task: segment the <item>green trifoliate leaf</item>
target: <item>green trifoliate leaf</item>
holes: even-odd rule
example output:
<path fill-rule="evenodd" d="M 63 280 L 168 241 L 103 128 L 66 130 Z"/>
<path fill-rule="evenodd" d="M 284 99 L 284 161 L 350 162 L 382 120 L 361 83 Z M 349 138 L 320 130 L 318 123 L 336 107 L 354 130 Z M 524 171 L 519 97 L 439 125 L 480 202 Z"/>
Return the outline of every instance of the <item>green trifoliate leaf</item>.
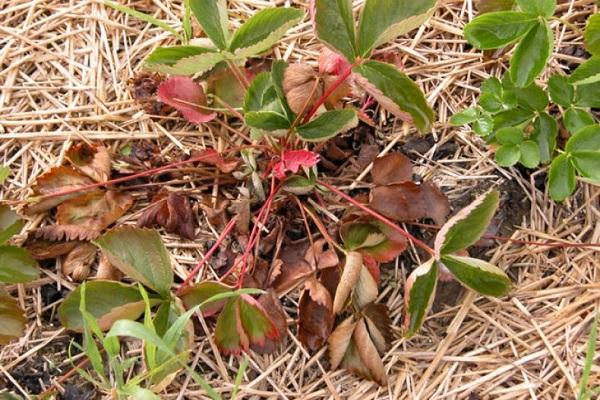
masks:
<path fill-rule="evenodd" d="M 382 107 L 398 117 L 406 119 L 408 115 L 421 132 L 427 132 L 434 119 L 434 114 L 418 85 L 393 65 L 376 61 L 366 61 L 361 65 L 354 68 L 353 71 L 360 76 L 356 80 L 359 86 L 376 99 Z"/>
<path fill-rule="evenodd" d="M 553 33 L 547 20 L 537 21 L 535 25 L 523 39 L 517 47 L 511 60 L 510 73 L 514 84 L 519 87 L 525 87 L 531 85 L 544 69 L 552 53 L 553 43 Z"/>
<path fill-rule="evenodd" d="M 405 301 L 406 313 L 404 323 L 407 338 L 413 336 L 421 327 L 427 313 L 431 307 L 434 299 L 438 276 L 438 265 L 434 258 L 421 265 L 414 270 L 408 278 L 405 285 Z"/>
<path fill-rule="evenodd" d="M 590 54 L 596 55 L 600 55 L 600 13 L 598 13 L 593 15 L 588 18 L 586 30 L 584 35 L 585 41 L 585 46 L 587 50 Z"/>
<path fill-rule="evenodd" d="M 273 111 L 253 111 L 245 114 L 245 121 L 248 126 L 258 129 L 269 131 L 274 131 L 286 129 L 290 128 L 290 123 L 286 116 L 280 113 Z"/>
<path fill-rule="evenodd" d="M 543 163 L 547 163 L 552 160 L 555 148 L 558 131 L 558 125 L 555 119 L 546 113 L 541 113 L 534 123 L 534 130 L 532 134 L 532 138 L 538 144 L 540 156 L 540 161 Z"/>
<path fill-rule="evenodd" d="M 492 133 L 494 126 L 494 122 L 492 117 L 489 113 L 485 112 L 473 123 L 473 131 L 479 136 L 484 137 L 488 136 Z"/>
<path fill-rule="evenodd" d="M 454 126 L 460 126 L 472 123 L 478 119 L 480 115 L 480 110 L 476 107 L 471 107 L 463 111 L 452 116 L 450 120 L 450 124 Z"/>
<path fill-rule="evenodd" d="M 168 296 L 173 280 L 173 275 L 170 258 L 158 232 L 150 229 L 135 228 L 130 226 L 123 226 L 111 230 L 99 237 L 94 242 L 107 256 L 112 265 L 119 269 L 126 275 L 138 281 L 159 293 L 164 297 Z"/>
<path fill-rule="evenodd" d="M 596 182 L 600 182 L 600 125 L 592 125 L 581 130 L 570 138 L 565 149 L 571 157 L 572 162 L 575 168 L 579 171 L 581 175 Z"/>
<path fill-rule="evenodd" d="M 177 74 L 177 70 L 173 67 L 181 60 L 190 57 L 212 52 L 213 54 L 214 50 L 197 46 L 177 46 L 173 47 L 158 47 L 148 56 L 144 62 L 144 67 L 150 70 L 170 74 Z"/>
<path fill-rule="evenodd" d="M 310 142 L 319 142 L 327 140 L 358 125 L 358 119 L 356 113 L 353 109 L 344 109 L 342 110 L 335 110 L 325 112 L 306 124 L 299 126 L 297 129 L 298 136 L 304 140 Z"/>
<path fill-rule="evenodd" d="M 531 140 L 526 140 L 519 145 L 520 155 L 519 162 L 524 166 L 531 169 L 537 167 L 540 163 L 541 158 L 539 145 L 535 141 Z"/>
<path fill-rule="evenodd" d="M 122 283 L 114 281 L 95 280 L 85 283 L 85 303 L 86 311 L 94 316 L 101 330 L 108 330 L 116 320 L 129 319 L 134 320 L 144 313 L 145 303 L 138 287 L 134 286 L 128 286 Z M 83 330 L 83 318 L 80 311 L 81 295 L 81 286 L 70 293 L 60 306 L 58 310 L 58 315 L 62 325 L 68 329 L 79 331 Z M 150 304 L 156 304 L 160 301 L 153 297 Z"/>
<path fill-rule="evenodd" d="M 271 79 L 271 74 L 268 72 L 261 72 L 253 79 L 245 95 L 243 108 L 245 113 L 252 111 L 259 111 L 277 99 L 277 94 Z"/>
<path fill-rule="evenodd" d="M 517 3 L 523 12 L 531 14 L 534 14 L 545 17 L 549 17 L 553 15 L 555 11 L 556 7 L 556 0 L 517 0 Z"/>
<path fill-rule="evenodd" d="M 578 132 L 587 126 L 594 125 L 596 122 L 592 114 L 587 111 L 583 109 L 577 108 L 572 107 L 567 110 L 564 115 L 564 122 L 565 126 L 570 133 L 574 134 Z"/>
<path fill-rule="evenodd" d="M 597 55 L 587 60 L 576 69 L 570 77 L 570 82 L 575 85 L 582 85 L 595 83 L 600 82 L 600 55 Z"/>
<path fill-rule="evenodd" d="M 500 129 L 496 132 L 496 139 L 502 144 L 509 144 L 507 145 L 514 144 L 512 145 L 520 144 L 524 139 L 524 134 L 522 130 L 518 128 L 514 127 L 508 127 Z"/>
<path fill-rule="evenodd" d="M 25 317 L 24 312 L 20 307 L 16 299 L 13 298 L 0 287 L 0 344 L 5 344 L 12 340 L 20 337 L 24 330 L 27 321 Z"/>
<path fill-rule="evenodd" d="M 555 201 L 563 201 L 574 192 L 576 184 L 576 179 L 575 170 L 570 160 L 566 154 L 561 154 L 554 159 L 550 167 L 548 184 L 550 195 Z"/>
<path fill-rule="evenodd" d="M 227 4 L 225 0 L 190 0 L 190 6 L 192 11 L 207 37 L 215 44 L 217 48 L 223 50 L 227 48 L 229 39 L 227 13 Z"/>
<path fill-rule="evenodd" d="M 178 61 L 172 66 L 168 67 L 168 71 L 166 69 L 162 72 L 167 72 L 176 75 L 186 75 L 203 74 L 213 69 L 218 64 L 224 61 L 224 57 L 221 53 L 215 52 L 207 52 L 205 53 L 184 58 Z"/>
<path fill-rule="evenodd" d="M 525 88 L 515 88 L 514 90 L 517 100 L 517 104 L 523 108 L 532 110 L 537 111 L 541 111 L 545 110 L 549 103 L 549 99 L 547 93 L 540 87 L 535 84 L 532 84 Z"/>
<path fill-rule="evenodd" d="M 478 48 L 484 50 L 500 48 L 508 45 L 516 41 L 526 35 L 530 30 L 536 26 L 538 20 L 535 15 L 511 11 L 503 11 L 499 12 L 487 13 L 476 18 L 467 25 L 464 30 L 464 34 L 469 43 Z"/>
<path fill-rule="evenodd" d="M 38 262 L 30 255 L 28 251 L 23 248 L 12 246 L 0 246 L 0 282 L 13 283 L 22 283 L 31 281 L 39 277 Z"/>
<path fill-rule="evenodd" d="M 512 284 L 510 279 L 505 272 L 500 269 L 496 266 L 482 260 L 468 257 L 462 257 L 454 255 L 443 255 L 441 261 L 457 280 L 467 287 L 483 295 L 499 297 L 505 295 L 510 291 Z"/>
<path fill-rule="evenodd" d="M 532 119 L 535 115 L 533 111 L 521 108 L 516 108 L 510 110 L 504 111 L 494 116 L 494 128 L 499 129 L 516 126 L 521 124 Z"/>
<path fill-rule="evenodd" d="M 419 1 L 407 0 L 367 0 L 361 13 L 358 28 L 358 35 L 357 39 L 358 47 L 358 53 L 363 57 L 368 57 L 373 49 L 421 26 L 433 14 L 437 0 L 423 0 Z"/>
<path fill-rule="evenodd" d="M 581 84 L 576 86 L 575 100 L 574 103 L 575 106 L 587 108 L 587 107 L 596 108 L 600 108 L 600 96 L 597 94 L 600 93 L 600 81 L 595 83 L 587 84 Z"/>
<path fill-rule="evenodd" d="M 262 10 L 254 15 L 241 26 L 235 33 L 231 41 L 229 48 L 230 51 L 241 57 L 248 57 L 257 55 L 271 48 L 288 30 L 302 19 L 304 14 L 301 10 L 294 8 L 280 8 L 269 8 Z"/>
<path fill-rule="evenodd" d="M 353 62 L 357 55 L 355 33 L 355 25 L 352 10 L 352 0 L 315 0 L 315 25 L 318 38 L 334 50 L 342 54 L 348 61 Z"/>
<path fill-rule="evenodd" d="M 435 242 L 435 251 L 438 258 L 442 254 L 450 254 L 465 249 L 479 240 L 487 228 L 499 204 L 499 192 L 492 190 L 481 196 L 468 206 L 460 211 L 446 222 L 437 234 Z"/>
<path fill-rule="evenodd" d="M 314 190 L 315 186 L 315 182 L 311 179 L 304 176 L 296 175 L 291 175 L 285 180 L 283 184 L 282 189 L 288 192 L 298 195 L 305 195 L 310 193 Z"/>
<path fill-rule="evenodd" d="M 499 147 L 495 155 L 495 159 L 498 164 L 503 167 L 509 167 L 514 165 L 520 160 L 521 154 L 519 146 L 514 144 L 507 144 Z"/>
<path fill-rule="evenodd" d="M 4 243 L 9 239 L 16 234 L 20 232 L 24 224 L 24 222 L 17 213 L 10 209 L 10 207 L 6 205 L 0 205 L 0 245 Z"/>
<path fill-rule="evenodd" d="M 550 97 L 554 103 L 558 104 L 564 107 L 570 107 L 573 103 L 575 94 L 575 90 L 569 81 L 568 77 L 558 75 L 554 75 L 549 78 L 548 86 Z"/>

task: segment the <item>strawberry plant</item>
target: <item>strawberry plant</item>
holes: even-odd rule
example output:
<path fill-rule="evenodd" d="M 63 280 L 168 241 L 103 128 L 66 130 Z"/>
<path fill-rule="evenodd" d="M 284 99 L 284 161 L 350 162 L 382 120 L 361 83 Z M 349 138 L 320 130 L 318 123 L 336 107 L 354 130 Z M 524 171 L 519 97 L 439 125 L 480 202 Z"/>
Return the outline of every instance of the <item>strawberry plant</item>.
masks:
<path fill-rule="evenodd" d="M 96 354 L 93 368 L 107 390 L 109 386 L 94 343 L 99 342 L 115 356 L 114 336 L 131 336 L 145 341 L 144 360 L 148 387 L 158 391 L 184 367 L 194 335 L 187 323 L 196 310 L 211 321 L 216 345 L 225 354 L 276 352 L 288 334 L 287 317 L 280 299 L 300 287 L 297 330 L 300 341 L 311 351 L 328 344 L 332 368 L 345 367 L 383 385 L 387 380 L 381 356 L 393 339 L 389 310 L 380 302 L 381 267 L 403 255 L 408 246 L 418 248 L 416 266 L 405 284 L 404 334 L 409 338 L 419 331 L 431 306 L 439 276 L 450 277 L 485 296 L 503 296 L 512 288 L 510 278 L 499 267 L 468 255 L 468 250 L 484 233 L 500 201 L 497 191 L 487 192 L 449 220 L 450 205 L 444 193 L 431 181 L 415 181 L 411 161 L 399 152 L 372 158 L 370 194 L 351 196 L 336 186 L 335 177 L 322 172 L 332 152 L 340 159 L 350 157 L 335 142 L 361 122 L 373 124 L 369 111 L 375 105 L 426 134 L 434 123 L 434 114 L 418 85 L 396 65 L 382 61 L 378 47 L 422 25 L 435 12 L 436 0 L 408 1 L 366 0 L 355 21 L 350 0 L 314 0 L 309 9 L 316 36 L 324 46 L 316 68 L 309 64 L 274 60 L 257 70 L 255 62 L 303 18 L 304 12 L 293 8 L 271 8 L 257 13 L 231 33 L 225 0 L 192 0 L 184 2 L 183 34 L 169 26 L 182 45 L 154 49 L 144 64 L 148 70 L 173 76 L 149 75 L 134 80 L 145 103 L 160 100 L 149 109 L 179 113 L 192 124 L 219 123 L 229 131 L 224 149 L 209 148 L 167 161 L 142 148 L 124 148 L 116 162 L 102 144 L 73 145 L 67 152 L 67 163 L 39 176 L 23 212 L 33 214 L 56 209 L 56 223 L 30 232 L 26 247 L 39 259 L 63 257 L 63 272 L 73 281 L 86 280 L 100 250 L 96 279 L 74 289 L 59 307 L 60 321 L 69 330 L 84 332 L 84 352 Z M 196 237 L 195 211 L 200 207 L 219 236 L 191 271 L 174 273 L 171 259 L 155 227 L 189 240 Z M 173 190 L 157 178 L 164 174 L 185 181 L 218 177 L 231 194 L 211 207 Z M 126 192 L 134 182 L 162 187 L 149 197 L 150 205 L 139 214 L 138 227 L 120 224 L 119 219 L 134 205 L 135 198 Z M 511 155 L 532 165 L 530 139 L 508 131 L 500 136 Z M 585 133 L 568 146 L 568 160 L 583 169 L 590 169 L 584 161 L 593 134 Z M 441 227 L 434 244 L 398 224 L 425 219 L 431 219 Z M 516 93 L 518 85 L 510 79 L 493 84 L 501 101 L 498 112 L 515 97 L 513 109 L 520 109 Z M 476 122 L 489 133 L 493 113 L 476 108 L 461 116 L 463 122 Z M 165 23 L 110 2 L 113 7 L 165 28 Z M 195 17 L 206 37 L 192 38 L 191 15 Z M 534 115 L 540 108 L 528 94 L 523 108 Z M 196 281 L 210 262 L 215 278 Z M 543 33 L 547 23 L 541 16 L 534 26 Z M 327 207 L 341 203 L 344 212 L 330 212 Z M 140 287 L 119 282 L 123 276 Z M 527 21 L 523 35 L 535 27 Z M 129 393 L 122 381 L 119 390 Z"/>
<path fill-rule="evenodd" d="M 550 164 L 548 176 L 549 193 L 554 200 L 563 201 L 575 191 L 577 173 L 584 181 L 599 183 L 597 171 L 599 155 L 596 141 L 598 122 L 589 109 L 600 107 L 596 94 L 600 89 L 600 66 L 598 56 L 599 15 L 593 15 L 588 21 L 584 36 L 586 48 L 592 57 L 576 68 L 570 76 L 554 75 L 549 78 L 546 89 L 536 84 L 535 80 L 544 70 L 551 56 L 554 45 L 553 34 L 548 22 L 561 19 L 553 17 L 556 4 L 554 0 L 536 0 L 532 1 L 517 1 L 518 11 L 513 11 L 514 1 L 502 5 L 503 10 L 484 13 L 465 26 L 464 34 L 469 43 L 482 50 L 495 49 L 516 44 L 510 63 L 510 67 L 501 80 L 493 76 L 482 83 L 478 105 L 467 109 L 453 116 L 450 122 L 456 126 L 471 124 L 473 131 L 496 149 L 495 158 L 499 166 L 509 167 L 518 163 L 529 169 L 537 168 L 541 164 Z M 559 132 L 564 129 L 571 135 L 564 147 L 559 139 Z"/>

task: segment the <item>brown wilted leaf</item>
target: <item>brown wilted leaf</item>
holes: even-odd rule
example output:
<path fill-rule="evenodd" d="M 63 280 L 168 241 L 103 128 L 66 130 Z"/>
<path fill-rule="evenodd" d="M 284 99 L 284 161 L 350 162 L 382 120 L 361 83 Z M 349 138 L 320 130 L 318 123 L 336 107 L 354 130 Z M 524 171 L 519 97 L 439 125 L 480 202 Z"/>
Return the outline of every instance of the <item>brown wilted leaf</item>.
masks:
<path fill-rule="evenodd" d="M 205 204 L 210 202 L 206 198 L 205 202 L 201 202 L 197 205 L 205 212 L 206 217 L 210 224 L 218 228 L 222 228 L 229 222 L 228 217 L 226 211 L 230 204 L 230 200 L 224 200 L 217 203 L 216 207 L 213 208 L 211 204 Z"/>
<path fill-rule="evenodd" d="M 333 327 L 334 319 L 334 315 L 331 308 L 317 302 L 313 300 L 309 290 L 305 290 L 300 299 L 299 306 L 299 317 L 298 338 L 309 350 L 316 350 L 324 344 L 329 336 Z M 322 288 L 319 291 L 320 295 L 324 296 L 323 287 L 319 282 L 316 283 Z M 329 294 L 329 302 L 331 305 L 331 297 Z"/>
<path fill-rule="evenodd" d="M 290 108 L 297 114 L 301 113 L 306 105 L 306 109 L 310 109 L 316 102 L 322 94 L 322 88 L 319 83 L 313 94 L 309 99 L 309 97 L 318 79 L 318 74 L 310 65 L 306 64 L 297 63 L 289 65 L 285 72 L 283 82 L 283 88 Z"/>
<path fill-rule="evenodd" d="M 257 343 L 252 344 L 252 349 L 258 353 L 263 354 L 269 354 L 275 351 L 278 345 L 284 341 L 287 336 L 287 328 L 286 315 L 279 299 L 274 290 L 270 289 L 264 294 L 263 294 L 258 298 L 258 302 L 263 308 L 266 314 L 276 327 L 279 333 L 279 337 L 276 339 L 267 338 L 264 344 L 261 345 Z"/>
<path fill-rule="evenodd" d="M 57 208 L 57 223 L 60 225 L 75 225 L 84 227 L 90 230 L 99 232 L 108 227 L 123 215 L 133 204 L 133 197 L 125 193 L 110 191 L 96 191 L 84 194 L 76 198 L 66 201 Z"/>
<path fill-rule="evenodd" d="M 356 349 L 363 367 L 352 364 L 344 365 L 346 368 L 355 369 L 360 373 L 369 379 L 371 379 L 381 385 L 385 385 L 388 382 L 383 363 L 377 349 L 373 343 L 366 326 L 364 319 L 360 319 L 357 324 L 353 334 L 353 340 L 356 345 Z"/>
<path fill-rule="evenodd" d="M 379 186 L 372 189 L 370 199 L 370 206 L 376 211 L 389 218 L 403 222 L 408 222 L 428 217 L 433 219 L 437 224 L 443 224 L 446 216 L 449 211 L 448 201 L 445 195 L 431 183 L 426 183 L 419 185 L 413 182 L 403 182 L 403 183 L 385 186 Z"/>
<path fill-rule="evenodd" d="M 397 184 L 412 180 L 412 163 L 407 157 L 400 153 L 391 153 L 384 156 L 377 158 L 373 161 L 373 166 L 371 172 L 374 183 L 379 186 Z"/>
<path fill-rule="evenodd" d="M 100 235 L 99 231 L 90 230 L 83 226 L 73 225 L 51 225 L 38 228 L 29 232 L 29 237 L 39 239 L 55 242 L 62 241 L 90 241 L 95 239 Z"/>
<path fill-rule="evenodd" d="M 306 280 L 305 285 L 305 290 L 313 301 L 329 309 L 332 309 L 332 300 L 331 295 L 327 289 L 314 276 Z"/>
<path fill-rule="evenodd" d="M 374 276 L 371 273 L 368 268 L 363 265 L 360 270 L 359 277 L 353 288 L 353 304 L 360 309 L 373 302 L 377 297 L 378 293 L 378 286 Z"/>
<path fill-rule="evenodd" d="M 95 261 L 97 251 L 97 247 L 89 243 L 82 243 L 71 250 L 64 258 L 62 262 L 62 271 L 63 275 L 71 277 L 74 281 L 79 282 L 83 281 L 89 276 L 91 264 Z"/>
<path fill-rule="evenodd" d="M 336 369 L 342 361 L 350 343 L 356 324 L 354 321 L 354 317 L 349 317 L 337 326 L 335 330 L 330 334 L 328 341 L 328 347 L 330 358 L 331 368 Z"/>
<path fill-rule="evenodd" d="M 364 315 L 368 330 L 372 340 L 379 352 L 384 352 L 392 341 L 393 339 L 392 327 L 392 322 L 389 316 L 389 311 L 388 307 L 382 304 L 372 304 L 362 309 L 362 314 Z"/>
<path fill-rule="evenodd" d="M 94 180 L 98 182 L 103 182 L 108 180 L 110 176 L 111 166 L 111 161 L 110 156 L 106 147 L 99 144 L 94 144 L 90 145 L 84 142 L 72 144 L 66 153 L 66 157 L 73 166 L 73 167 Z"/>
<path fill-rule="evenodd" d="M 359 153 L 357 157 L 357 164 L 360 169 L 366 168 L 370 163 L 374 161 L 379 153 L 379 146 L 374 144 L 371 145 L 367 144 L 362 144 L 360 148 Z"/>
<path fill-rule="evenodd" d="M 351 292 L 358 282 L 363 268 L 363 258 L 361 254 L 355 251 L 351 251 L 346 255 L 346 260 L 334 298 L 333 305 L 333 312 L 336 314 L 342 311 Z"/>
<path fill-rule="evenodd" d="M 115 267 L 110 261 L 106 253 L 101 251 L 101 253 L 95 278 L 98 280 L 110 280 L 119 281 L 123 276 L 122 272 Z"/>
<path fill-rule="evenodd" d="M 37 177 L 35 183 L 32 187 L 34 193 L 33 197 L 47 195 L 71 190 L 94 183 L 91 179 L 83 175 L 74 169 L 69 167 L 56 167 Z M 60 204 L 65 201 L 79 196 L 85 192 L 81 192 L 68 194 L 45 199 L 38 201 L 33 201 L 25 207 L 24 212 L 29 215 L 45 211 L 50 209 Z"/>
<path fill-rule="evenodd" d="M 325 240 L 321 239 L 314 242 L 314 249 L 307 240 L 296 244 L 288 244 L 281 249 L 281 261 L 280 268 L 272 271 L 271 278 L 272 285 L 280 294 L 286 292 L 297 286 L 315 271 L 328 269 L 339 264 L 339 259 L 337 253 L 332 249 L 324 249 L 327 244 Z"/>
<path fill-rule="evenodd" d="M 75 247 L 83 243 L 80 241 L 67 241 L 65 242 L 61 241 L 57 242 L 43 239 L 35 239 L 31 233 L 24 246 L 36 260 L 42 260 L 54 258 L 67 254 Z"/>
<path fill-rule="evenodd" d="M 226 174 L 233 172 L 239 164 L 239 160 L 233 159 L 226 159 L 219 153 L 216 150 L 208 148 L 201 151 L 197 151 L 195 150 L 190 153 L 192 158 L 202 157 L 198 163 L 214 166 L 220 171 Z"/>
<path fill-rule="evenodd" d="M 148 207 L 138 219 L 138 226 L 143 227 L 162 226 L 168 233 L 176 233 L 185 238 L 191 240 L 195 238 L 196 219 L 194 217 L 188 198 L 180 194 L 164 191 L 160 191 L 153 199 L 153 204 Z"/>

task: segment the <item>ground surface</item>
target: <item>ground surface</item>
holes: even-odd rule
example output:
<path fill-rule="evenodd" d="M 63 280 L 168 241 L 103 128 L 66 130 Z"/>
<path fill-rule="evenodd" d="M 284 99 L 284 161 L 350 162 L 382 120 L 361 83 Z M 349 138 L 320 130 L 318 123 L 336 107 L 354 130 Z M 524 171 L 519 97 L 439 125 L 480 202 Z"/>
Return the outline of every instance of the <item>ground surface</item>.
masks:
<path fill-rule="evenodd" d="M 515 243 L 503 243 L 482 253 L 509 273 L 516 283 L 512 295 L 498 300 L 479 297 L 449 284 L 440 288 L 444 293 L 419 335 L 410 341 L 398 338 L 384 357 L 390 385 L 383 388 L 343 371 L 328 372 L 325 350 L 309 355 L 292 336 L 282 351 L 272 356 L 253 355 L 241 391 L 246 398 L 330 399 L 573 399 L 585 355 L 585 345 L 594 311 L 600 301 L 600 262 L 597 251 L 581 248 L 552 249 Z M 23 200 L 36 176 L 51 166 L 60 164 L 67 146 L 80 139 L 101 140 L 115 150 L 130 141 L 145 139 L 158 144 L 165 155 L 209 146 L 222 147 L 225 130 L 217 124 L 195 128 L 175 116 L 154 121 L 132 101 L 126 82 L 139 70 L 141 61 L 155 47 L 173 40 L 166 34 L 105 7 L 98 1 L 2 0 L 0 8 L 0 163 L 8 165 L 14 173 L 0 190 L 2 200 Z M 433 18 L 410 37 L 397 40 L 390 49 L 400 50 L 406 71 L 421 84 L 439 119 L 430 138 L 416 138 L 413 130 L 389 119 L 375 131 L 383 151 L 400 147 L 418 164 L 418 174 L 438 182 L 456 209 L 490 186 L 499 185 L 504 196 L 499 218 L 502 233 L 523 240 L 563 240 L 575 243 L 600 242 L 600 189 L 581 184 L 575 196 L 560 206 L 550 201 L 544 190 L 545 169 L 531 175 L 518 169 L 498 169 L 484 144 L 466 130 L 449 128 L 448 117 L 474 102 L 481 80 L 506 68 L 506 56 L 484 58 L 464 43 L 460 29 L 475 15 L 472 0 L 444 0 Z M 26 308 L 30 323 L 24 338 L 0 349 L 0 389 L 33 394 L 47 388 L 51 380 L 71 369 L 65 353 L 71 336 L 59 326 L 55 316 L 56 306 L 74 284 L 63 278 L 52 263 L 45 267 L 42 279 L 31 284 L 9 288 Z M 210 339 L 198 339 L 196 357 L 210 383 L 229 396 L 239 361 L 219 355 Z M 319 50 L 307 20 L 287 34 L 285 41 L 273 54 L 278 58 L 315 60 Z M 550 71 L 568 70 L 582 61 L 581 39 L 569 29 L 555 21 L 556 48 Z M 197 241 L 189 242 L 164 234 L 180 274 L 193 265 L 214 235 L 207 227 Z M 397 324 L 402 314 L 402 282 L 413 266 L 405 256 L 386 273 L 390 283 L 381 293 Z M 598 10 L 593 0 L 560 1 L 558 15 L 581 27 L 589 14 Z M 237 24 L 258 9 L 278 3 L 306 7 L 304 2 L 291 1 L 229 0 Z M 159 0 L 127 3 L 169 21 L 181 14 L 179 1 Z M 166 390 L 162 398 L 203 398 L 197 386 L 183 376 Z M 100 396 L 76 379 L 66 381 L 64 398 L 80 399 Z M 134 222 L 149 199 L 141 192 L 135 207 L 121 222 Z M 49 223 L 51 219 L 41 216 L 28 222 L 26 229 Z M 600 368 L 597 362 L 592 371 L 592 384 L 600 386 Z M 210 196 L 210 192 L 197 190 L 196 197 Z M 205 217 L 199 212 L 200 224 L 206 227 Z"/>

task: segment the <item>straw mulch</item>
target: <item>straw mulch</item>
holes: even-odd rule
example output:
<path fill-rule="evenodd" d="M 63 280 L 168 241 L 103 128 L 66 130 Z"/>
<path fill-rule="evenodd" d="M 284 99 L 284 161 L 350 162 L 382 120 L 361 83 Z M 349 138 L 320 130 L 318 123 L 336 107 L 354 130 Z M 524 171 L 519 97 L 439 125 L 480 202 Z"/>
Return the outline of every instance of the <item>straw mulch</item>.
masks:
<path fill-rule="evenodd" d="M 591 322 L 600 301 L 600 263 L 597 250 L 582 248 L 552 248 L 503 242 L 483 255 L 507 270 L 516 283 L 511 295 L 501 299 L 484 298 L 451 285 L 445 287 L 445 301 L 438 302 L 419 335 L 411 340 L 397 339 L 384 357 L 390 385 L 383 388 L 343 371 L 329 372 L 325 350 L 310 355 L 294 337 L 288 338 L 284 350 L 271 356 L 251 355 L 249 367 L 240 392 L 246 398 L 321 399 L 575 399 Z M 103 6 L 100 1 L 3 0 L 0 12 L 0 161 L 14 172 L 0 190 L 2 200 L 23 200 L 36 176 L 62 161 L 65 150 L 76 140 L 104 141 L 113 151 L 134 140 L 149 140 L 159 144 L 164 155 L 208 146 L 223 147 L 224 127 L 217 125 L 195 127 L 174 116 L 153 122 L 131 99 L 127 82 L 140 68 L 142 60 L 156 46 L 175 42 L 168 34 Z M 447 118 L 474 102 L 481 80 L 501 73 L 507 65 L 507 55 L 485 59 L 462 40 L 461 29 L 476 14 L 473 0 L 445 0 L 431 20 L 409 36 L 396 41 L 389 49 L 401 50 L 406 70 L 423 88 L 439 117 L 430 142 L 415 138 L 414 130 L 392 120 L 377 129 L 386 150 L 412 139 L 404 149 L 417 161 L 419 174 L 435 180 L 449 196 L 454 205 L 461 205 L 493 184 L 501 188 L 505 205 L 500 211 L 504 231 L 516 239 L 535 241 L 562 240 L 574 243 L 600 243 L 600 189 L 581 183 L 576 195 L 561 205 L 550 201 L 544 187 L 545 169 L 526 175 L 523 170 L 498 168 L 484 144 L 467 130 L 449 128 Z M 5 387 L 19 393 L 47 388 L 50 377 L 61 376 L 71 368 L 65 352 L 71 336 L 57 324 L 54 314 L 62 296 L 75 286 L 52 266 L 44 269 L 41 280 L 9 289 L 26 308 L 30 323 L 23 338 L 0 349 L 0 394 Z M 210 338 L 198 338 L 194 362 L 214 387 L 229 397 L 239 360 L 220 356 Z M 553 21 L 557 47 L 548 71 L 567 71 L 581 62 L 584 55 L 581 36 Z M 274 54 L 278 58 L 314 60 L 319 50 L 308 19 L 290 32 Z M 215 238 L 201 212 L 199 218 L 204 231 L 196 242 L 183 242 L 175 236 L 163 235 L 179 274 L 184 274 L 201 256 L 205 240 Z M 382 289 L 381 297 L 391 309 L 394 322 L 399 325 L 402 312 L 402 282 L 412 266 L 401 261 L 388 269 L 391 283 Z M 171 22 L 181 15 L 181 2 L 166 0 L 131 0 L 127 4 Z M 559 1 L 558 15 L 582 28 L 587 16 L 599 10 L 594 0 Z M 231 0 L 233 24 L 238 24 L 259 8 L 287 4 L 306 8 L 306 1 Z M 200 389 L 184 373 L 160 397 L 164 398 L 204 398 Z M 134 223 L 148 201 L 142 190 L 138 202 L 122 223 Z M 26 230 L 53 222 L 46 215 L 27 221 Z M 593 365 L 591 385 L 600 386 L 600 365 Z M 76 378 L 60 386 L 72 390 L 69 386 L 82 384 Z M 205 189 L 197 198 L 211 195 Z M 295 307 L 288 309 L 292 321 Z"/>

